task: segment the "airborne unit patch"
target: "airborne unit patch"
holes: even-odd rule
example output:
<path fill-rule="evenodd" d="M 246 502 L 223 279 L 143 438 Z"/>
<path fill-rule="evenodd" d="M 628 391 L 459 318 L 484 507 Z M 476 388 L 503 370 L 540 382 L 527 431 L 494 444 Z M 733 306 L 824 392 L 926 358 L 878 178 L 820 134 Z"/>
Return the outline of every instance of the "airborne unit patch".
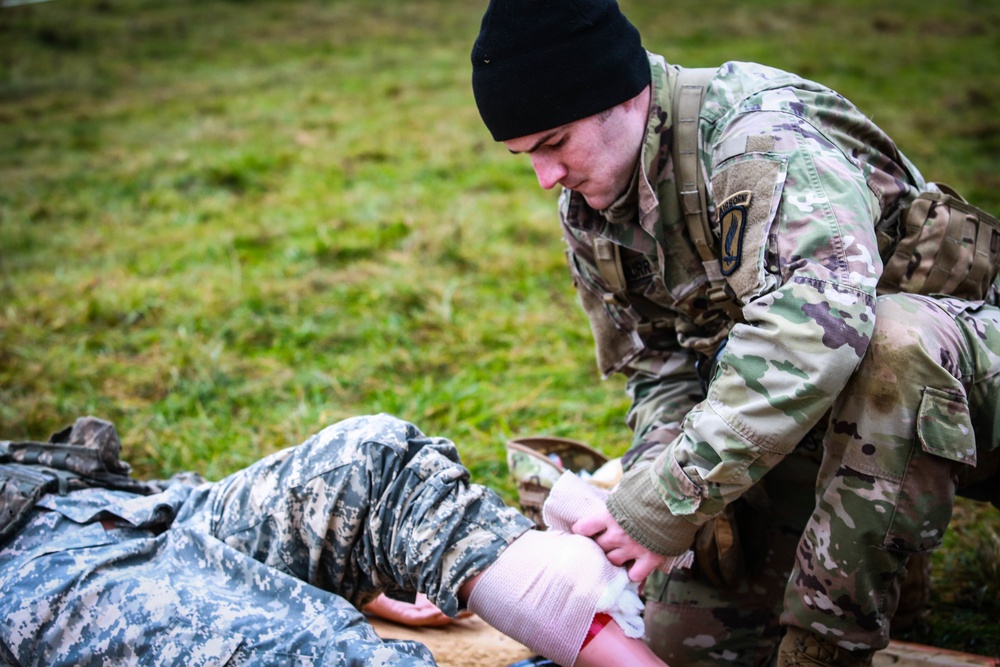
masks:
<path fill-rule="evenodd" d="M 720 261 L 722 275 L 729 276 L 739 268 L 741 261 L 743 236 L 752 194 L 750 190 L 735 193 L 724 200 L 717 208 L 721 234 L 721 254 Z"/>

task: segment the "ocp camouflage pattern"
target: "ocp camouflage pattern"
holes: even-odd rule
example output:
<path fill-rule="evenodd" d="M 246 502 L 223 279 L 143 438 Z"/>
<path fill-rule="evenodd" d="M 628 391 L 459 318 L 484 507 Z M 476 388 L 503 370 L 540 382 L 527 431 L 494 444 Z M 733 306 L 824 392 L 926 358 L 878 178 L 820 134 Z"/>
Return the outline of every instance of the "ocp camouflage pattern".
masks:
<path fill-rule="evenodd" d="M 996 488 L 1000 463 L 1000 310 L 977 302 L 912 295 L 879 296 L 876 325 L 867 356 L 834 404 L 824 442 L 825 457 L 819 472 L 817 502 L 798 546 L 796 562 L 785 595 L 782 621 L 829 637 L 848 650 L 882 649 L 889 642 L 890 622 L 900 594 L 898 577 L 911 554 L 926 552 L 940 545 L 951 518 L 955 494 L 980 486 Z"/>
<path fill-rule="evenodd" d="M 629 534 L 650 549 L 669 556 L 687 550 L 698 528 L 762 479 L 807 440 L 823 439 L 828 414 L 871 349 L 882 306 L 876 304 L 877 286 L 883 268 L 878 239 L 898 239 L 900 212 L 929 185 L 880 128 L 838 93 L 794 75 L 758 64 L 731 62 L 720 67 L 707 90 L 700 118 L 700 156 L 708 189 L 708 208 L 717 238 L 716 206 L 725 200 L 748 202 L 741 241 L 742 252 L 726 283 L 743 310 L 736 321 L 708 299 L 709 280 L 680 213 L 671 149 L 674 130 L 670 110 L 678 69 L 651 53 L 652 103 L 638 174 L 631 189 L 606 211 L 593 211 L 578 193 L 563 191 L 560 212 L 571 272 L 594 332 L 599 371 L 625 374 L 632 403 L 627 418 L 635 437 L 624 462 L 630 469 L 608 507 Z M 876 646 L 882 641 L 884 616 L 851 640 L 847 637 L 863 624 L 860 611 L 832 611 L 822 603 L 790 611 L 786 620 L 842 640 L 847 647 Z M 920 309 L 919 317 L 907 320 L 896 301 L 887 301 L 887 318 L 904 317 L 911 345 L 920 340 L 925 319 L 931 331 L 963 328 L 940 309 Z M 618 244 L 628 285 L 622 294 L 602 277 L 593 247 L 596 237 Z M 708 633 L 704 658 L 751 665 L 753 652 L 728 651 L 723 634 Z M 952 496 L 924 495 L 920 501 L 896 495 L 889 504 L 914 503 L 902 511 L 920 513 L 935 503 L 950 512 Z M 853 423 L 871 409 L 863 393 L 835 415 L 835 429 Z M 955 358 L 966 353 L 977 359 L 995 360 L 994 340 L 984 336 L 971 346 L 947 350 Z M 984 397 L 974 410 L 997 411 L 993 385 L 979 388 Z M 966 449 L 996 446 L 994 432 L 966 441 Z M 709 378 L 698 377 L 723 342 L 727 342 Z M 878 497 L 861 498 L 850 512 L 871 512 Z M 712 611 L 721 615 L 733 612 L 739 604 L 735 596 Z M 819 587 L 804 576 L 788 600 L 810 589 Z M 997 311 L 986 305 L 978 317 L 991 323 Z M 836 579 L 854 594 L 864 595 L 862 588 L 842 580 Z M 699 651 L 692 651 L 692 661 L 672 659 L 671 664 L 697 664 Z M 854 434 L 881 449 L 878 436 Z M 816 473 L 797 482 L 811 489 Z M 812 558 L 804 541 L 799 560 Z M 757 624 L 757 634 L 766 633 L 769 621 Z M 826 562 L 852 562 L 846 554 Z M 914 448 L 914 429 L 904 446 Z M 912 401 L 899 410 L 916 410 Z"/>
<path fill-rule="evenodd" d="M 423 435 L 415 426 L 385 415 L 350 419 L 325 429 L 301 445 L 277 453 L 217 483 L 173 484 L 163 494 L 140 496 L 97 488 L 43 497 L 33 519 L 0 554 L 0 615 L 5 619 L 0 638 L 22 665 L 104 665 L 108 664 L 213 665 L 434 665 L 431 654 L 418 642 L 382 641 L 357 609 L 383 591 L 404 599 L 422 591 L 449 615 L 459 612 L 459 586 L 494 561 L 507 545 L 532 525 L 487 488 L 472 484 L 452 442 Z M 133 527 L 165 507 L 177 516 L 170 527 L 159 534 Z"/>

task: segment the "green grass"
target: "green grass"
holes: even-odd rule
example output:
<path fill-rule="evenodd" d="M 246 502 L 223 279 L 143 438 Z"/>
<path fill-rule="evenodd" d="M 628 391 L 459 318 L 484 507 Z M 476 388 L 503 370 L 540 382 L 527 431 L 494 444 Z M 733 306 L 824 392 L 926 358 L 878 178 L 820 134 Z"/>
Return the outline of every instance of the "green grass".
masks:
<path fill-rule="evenodd" d="M 113 419 L 123 435 L 127 457 L 142 475 L 160 476 L 195 468 L 215 479 L 347 415 L 388 411 L 457 441 L 475 479 L 514 497 L 503 461 L 505 439 L 542 432 L 585 440 L 616 456 L 629 441 L 621 379 L 598 380 L 587 323 L 575 303 L 554 216 L 554 194 L 538 190 L 529 164 L 491 142 L 472 101 L 468 55 L 485 3 L 459 0 L 304 1 L 254 0 L 59 0 L 0 10 L 0 435 L 41 438 L 87 412 Z M 1000 211 L 1000 4 L 985 1 L 948 3 L 916 0 L 899 9 L 855 0 L 668 3 L 630 1 L 623 8 L 643 31 L 646 46 L 681 64 L 699 66 L 731 59 L 756 60 L 809 75 L 842 91 L 881 123 L 928 176 L 954 185 L 988 210 Z M 987 619 L 975 642 L 943 629 L 941 643 L 1000 655 L 995 586 L 979 603 L 957 595 L 957 606 Z M 957 533 L 940 557 L 939 569 L 955 569 L 992 538 Z M 996 533 L 997 515 L 973 507 L 972 515 Z"/>

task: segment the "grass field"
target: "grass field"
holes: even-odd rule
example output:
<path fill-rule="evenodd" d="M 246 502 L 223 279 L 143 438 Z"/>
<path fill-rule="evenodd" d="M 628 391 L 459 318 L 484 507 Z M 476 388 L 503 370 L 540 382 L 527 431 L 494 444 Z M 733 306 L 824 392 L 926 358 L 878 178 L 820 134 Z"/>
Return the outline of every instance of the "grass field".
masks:
<path fill-rule="evenodd" d="M 507 437 L 543 433 L 583 439 L 616 456 L 629 442 L 621 378 L 601 382 L 595 370 L 588 326 L 575 302 L 554 217 L 555 194 L 538 190 L 528 160 L 513 158 L 481 127 L 469 86 L 468 54 L 485 3 L 462 0 L 229 0 L 59 0 L 0 9 L 0 436 L 41 438 L 86 413 L 112 419 L 123 436 L 127 457 L 141 475 L 161 476 L 192 468 L 217 478 L 345 416 L 385 410 L 458 442 L 474 478 L 514 499 L 503 456 Z M 897 7 L 859 0 L 667 3 L 622 0 L 649 48 L 680 64 L 698 67 L 732 59 L 755 60 L 805 74 L 841 90 L 878 121 L 930 178 L 953 184 L 980 206 L 1000 213 L 1000 2 L 915 0 Z M 945 548 L 936 555 L 934 614 L 918 640 L 1000 656 L 1000 531 L 997 513 L 963 502 Z"/>

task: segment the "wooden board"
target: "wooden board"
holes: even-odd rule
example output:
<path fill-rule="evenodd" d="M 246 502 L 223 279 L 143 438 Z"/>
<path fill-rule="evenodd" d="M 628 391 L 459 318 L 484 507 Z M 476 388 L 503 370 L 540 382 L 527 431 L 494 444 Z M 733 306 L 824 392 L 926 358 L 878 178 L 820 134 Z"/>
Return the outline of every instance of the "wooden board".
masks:
<path fill-rule="evenodd" d="M 894 641 L 884 650 L 877 653 L 873 661 L 875 667 L 1000 667 L 1000 659 L 947 650 L 919 644 Z"/>

